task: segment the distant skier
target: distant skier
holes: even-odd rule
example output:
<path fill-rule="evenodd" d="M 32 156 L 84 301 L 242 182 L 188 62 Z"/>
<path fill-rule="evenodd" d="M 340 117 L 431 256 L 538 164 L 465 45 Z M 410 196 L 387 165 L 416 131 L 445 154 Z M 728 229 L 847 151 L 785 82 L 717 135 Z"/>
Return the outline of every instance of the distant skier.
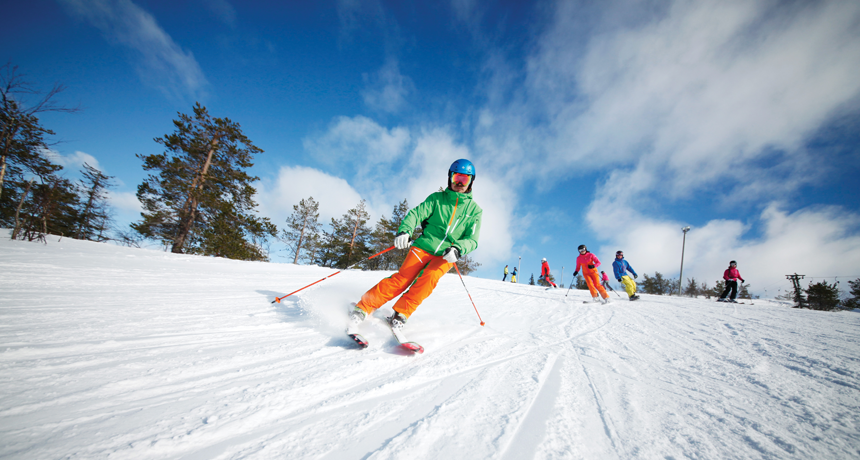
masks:
<path fill-rule="evenodd" d="M 726 280 L 726 286 L 720 297 L 717 301 L 720 302 L 728 302 L 737 303 L 736 300 L 738 289 L 737 281 L 739 278 L 742 283 L 745 282 L 737 269 L 737 264 L 734 260 L 730 262 L 729 268 L 725 270 L 723 278 Z M 728 301 L 726 298 L 731 290 L 731 294 Z"/>
<path fill-rule="evenodd" d="M 609 284 L 609 280 L 608 275 L 604 272 L 606 271 L 601 271 L 601 276 L 602 284 L 604 288 L 610 291 L 614 291 L 614 290 Z"/>
<path fill-rule="evenodd" d="M 616 253 L 616 258 L 613 264 L 613 269 L 614 275 L 618 282 L 622 283 L 631 301 L 638 300 L 640 297 L 636 293 L 637 288 L 636 284 L 627 273 L 628 271 L 632 274 L 634 279 L 639 277 L 634 270 L 624 258 L 623 252 L 619 250 Z"/>
<path fill-rule="evenodd" d="M 603 299 L 602 301 L 605 305 L 611 302 L 606 291 L 600 283 L 599 277 L 597 269 L 600 265 L 599 259 L 593 254 L 588 251 L 586 245 L 581 245 L 577 248 L 580 254 L 577 258 L 575 270 L 573 276 L 575 279 L 581 268 L 590 292 L 593 298 L 594 302 L 599 302 L 601 298 L 597 296 L 598 291 Z"/>
<path fill-rule="evenodd" d="M 508 269 L 508 265 L 507 264 L 504 268 L 503 283 L 506 280 L 507 276 L 509 273 Z"/>
<path fill-rule="evenodd" d="M 539 279 L 543 279 L 547 283 L 554 288 L 559 288 L 550 278 L 550 268 L 546 258 L 542 258 L 541 275 Z"/>
<path fill-rule="evenodd" d="M 517 272 L 517 267 L 514 267 L 513 270 L 512 274 L 512 278 L 511 282 L 513 283 L 517 283 L 517 276 L 518 270 Z"/>
<path fill-rule="evenodd" d="M 350 315 L 351 326 L 356 326 L 375 310 L 408 289 L 393 306 L 394 314 L 389 320 L 393 330 L 401 330 L 409 317 L 433 290 L 441 277 L 451 269 L 460 257 L 472 252 L 477 248 L 483 210 L 472 200 L 472 187 L 476 176 L 474 166 L 469 160 L 459 159 L 450 166 L 447 177 L 448 189 L 433 193 L 422 203 L 408 212 L 400 224 L 393 244 L 398 249 L 410 248 L 410 235 L 416 227 L 423 225 L 423 233 L 414 241 L 398 272 L 382 280 L 364 294 Z"/>

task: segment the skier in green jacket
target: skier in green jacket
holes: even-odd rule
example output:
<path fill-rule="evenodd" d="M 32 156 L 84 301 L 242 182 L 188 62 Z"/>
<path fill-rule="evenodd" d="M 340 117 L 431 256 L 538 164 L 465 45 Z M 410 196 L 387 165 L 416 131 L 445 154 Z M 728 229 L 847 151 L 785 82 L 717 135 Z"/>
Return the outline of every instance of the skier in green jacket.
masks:
<path fill-rule="evenodd" d="M 469 160 L 461 159 L 454 162 L 448 170 L 448 189 L 430 195 L 424 202 L 409 211 L 399 226 L 394 245 L 399 249 L 410 248 L 410 237 L 415 227 L 422 226 L 424 231 L 412 245 L 398 272 L 382 280 L 364 294 L 350 315 L 351 325 L 357 325 L 376 309 L 408 289 L 393 306 L 395 313 L 389 320 L 393 329 L 400 329 L 425 298 L 430 295 L 441 277 L 451 269 L 460 257 L 472 252 L 477 248 L 483 210 L 472 199 L 472 188 L 475 178 L 475 167 Z"/>

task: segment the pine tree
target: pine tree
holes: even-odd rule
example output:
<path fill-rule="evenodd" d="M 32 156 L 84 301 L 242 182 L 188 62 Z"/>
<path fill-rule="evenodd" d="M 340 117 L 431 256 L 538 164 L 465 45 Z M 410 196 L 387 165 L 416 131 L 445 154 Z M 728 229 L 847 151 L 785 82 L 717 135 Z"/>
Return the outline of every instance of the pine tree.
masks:
<path fill-rule="evenodd" d="M 336 219 L 331 219 L 330 231 L 322 231 L 317 242 L 314 260 L 315 264 L 324 267 L 334 268 L 341 256 L 342 250 L 342 240 L 337 234 L 335 227 L 337 223 Z"/>
<path fill-rule="evenodd" d="M 293 212 L 286 220 L 287 226 L 282 231 L 281 238 L 290 248 L 294 257 L 293 263 L 297 264 L 304 248 L 306 253 L 308 253 L 307 247 L 309 240 L 315 237 L 319 232 L 321 228 L 321 224 L 318 220 L 319 216 L 319 204 L 311 197 L 300 200 L 299 204 L 293 206 Z"/>
<path fill-rule="evenodd" d="M 37 114 L 48 112 L 73 112 L 78 110 L 57 106 L 53 98 L 64 89 L 61 85 L 56 85 L 33 104 L 27 105 L 25 99 L 32 95 L 40 95 L 39 91 L 30 86 L 18 71 L 17 66 L 6 64 L 0 68 L 0 199 L 4 200 L 0 205 L 5 212 L 0 217 L 7 224 L 26 184 L 21 175 L 25 171 L 38 175 L 41 173 L 43 180 L 49 175 L 59 171 L 61 167 L 50 162 L 43 154 L 49 149 L 44 136 L 55 134 L 40 124 Z M 19 196 L 6 197 L 11 188 L 17 190 Z M 6 182 L 10 178 L 13 182 L 12 187 L 7 187 Z"/>
<path fill-rule="evenodd" d="M 306 244 L 304 245 L 305 251 L 303 257 L 300 259 L 306 261 L 310 264 L 315 264 L 316 256 L 320 249 L 321 239 L 321 233 L 317 233 L 308 237 Z"/>
<path fill-rule="evenodd" d="M 741 284 L 738 294 L 738 298 L 743 299 L 752 299 L 752 297 L 749 291 L 749 285 L 747 284 Z"/>
<path fill-rule="evenodd" d="M 688 284 L 683 293 L 687 296 L 693 297 L 697 297 L 699 294 L 699 288 L 695 278 L 688 278 Z"/>
<path fill-rule="evenodd" d="M 674 278 L 664 279 L 663 290 L 663 294 L 668 295 L 672 295 L 672 294 L 680 292 L 680 280 Z"/>
<path fill-rule="evenodd" d="M 362 199 L 356 207 L 349 210 L 343 215 L 342 219 L 338 224 L 342 233 L 346 236 L 348 241 L 344 255 L 339 262 L 339 267 L 344 268 L 369 256 L 369 237 L 372 232 L 370 228 L 367 226 L 370 216 L 366 209 L 366 202 Z"/>
<path fill-rule="evenodd" d="M 586 281 L 585 280 L 582 276 L 583 275 L 577 275 L 576 278 L 576 289 L 581 290 L 588 290 L 588 286 Z"/>
<path fill-rule="evenodd" d="M 860 308 L 860 278 L 853 281 L 847 281 L 850 287 L 849 294 L 852 296 L 842 301 L 842 308 L 851 310 Z"/>
<path fill-rule="evenodd" d="M 482 265 L 476 261 L 467 254 L 460 257 L 456 263 L 457 267 L 462 275 L 467 275 L 472 272 L 478 269 Z"/>
<path fill-rule="evenodd" d="M 529 285 L 535 285 L 534 274 L 532 273 L 530 278 Z"/>
<path fill-rule="evenodd" d="M 114 185 L 111 182 L 112 176 L 108 176 L 85 162 L 83 172 L 84 180 L 79 181 L 77 189 L 83 197 L 79 223 L 76 238 L 93 241 L 102 241 L 106 240 L 105 233 L 110 225 L 111 217 L 110 209 L 107 200 L 107 190 Z"/>
<path fill-rule="evenodd" d="M 393 208 L 392 215 L 390 219 L 383 216 L 376 225 L 372 233 L 370 234 L 368 242 L 371 252 L 376 253 L 391 247 L 395 238 L 399 227 L 409 210 L 407 200 L 404 200 Z M 407 256 L 408 249 L 401 250 L 395 249 L 368 261 L 364 264 L 366 269 L 377 270 L 397 270 L 403 260 Z"/>
<path fill-rule="evenodd" d="M 659 272 L 655 272 L 655 276 L 652 277 L 647 274 L 643 274 L 644 279 L 642 283 L 642 292 L 648 294 L 653 294 L 662 295 L 663 289 L 664 280 L 662 276 Z"/>
<path fill-rule="evenodd" d="M 366 225 L 370 217 L 366 210 L 365 200 L 361 200 L 359 204 L 345 213 L 341 219 L 331 219 L 330 227 L 331 231 L 323 232 L 317 260 L 319 265 L 337 268 L 345 268 L 370 256 L 370 237 L 372 230 Z"/>
<path fill-rule="evenodd" d="M 711 299 L 712 294 L 711 290 L 708 287 L 706 282 L 702 282 L 701 286 L 699 288 L 699 293 L 700 295 L 704 295 L 707 299 Z"/>
<path fill-rule="evenodd" d="M 719 298 L 722 294 L 725 289 L 726 285 L 725 284 L 725 280 L 717 280 L 714 287 L 711 291 L 711 295 L 712 295 Z"/>
<path fill-rule="evenodd" d="M 818 283 L 810 284 L 806 290 L 807 295 L 807 299 L 806 303 L 809 308 L 815 310 L 828 311 L 836 309 L 839 304 L 839 292 L 835 284 L 829 285 L 825 280 Z"/>
<path fill-rule="evenodd" d="M 79 206 L 78 196 L 74 186 L 69 180 L 61 178 L 52 174 L 45 177 L 39 177 L 39 181 L 35 182 L 26 197 L 22 197 L 20 212 L 16 214 L 18 218 L 12 237 L 17 237 L 29 241 L 39 240 L 44 242 L 46 234 L 71 235 L 76 231 L 79 220 L 78 210 Z"/>
<path fill-rule="evenodd" d="M 142 221 L 132 224 L 133 228 L 146 238 L 159 240 L 170 246 L 173 253 L 196 253 L 251 260 L 263 260 L 267 257 L 246 240 L 251 236 L 257 239 L 277 235 L 277 228 L 266 218 L 258 218 L 252 213 L 257 206 L 252 197 L 257 192 L 251 184 L 260 179 L 246 174 L 245 169 L 252 167 L 253 155 L 263 152 L 242 133 L 240 125 L 226 118 L 212 118 L 204 107 L 197 103 L 193 109 L 193 116 L 179 113 L 174 123 L 176 132 L 154 140 L 166 148 L 162 154 L 136 155 L 142 160 L 145 171 L 154 171 L 138 187 L 137 196 L 143 206 Z"/>

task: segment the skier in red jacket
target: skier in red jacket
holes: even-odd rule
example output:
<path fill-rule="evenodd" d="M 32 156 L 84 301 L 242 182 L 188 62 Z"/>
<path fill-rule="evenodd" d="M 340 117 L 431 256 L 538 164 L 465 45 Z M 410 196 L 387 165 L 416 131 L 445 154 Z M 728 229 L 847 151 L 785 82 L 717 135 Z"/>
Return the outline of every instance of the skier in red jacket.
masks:
<path fill-rule="evenodd" d="M 734 260 L 730 262 L 729 268 L 725 270 L 723 278 L 726 280 L 726 286 L 720 297 L 717 301 L 720 302 L 728 302 L 737 303 L 736 300 L 738 288 L 737 280 L 740 279 L 742 283 L 745 282 L 737 269 L 737 264 Z M 726 298 L 731 290 L 731 294 L 728 301 Z"/>
<path fill-rule="evenodd" d="M 595 302 L 601 301 L 597 294 L 599 292 L 603 299 L 602 302 L 605 304 L 611 303 L 609 297 L 603 286 L 601 285 L 597 268 L 600 266 L 600 261 L 596 256 L 588 251 L 586 245 L 580 245 L 578 248 L 580 254 L 577 258 L 575 270 L 573 274 L 575 279 L 581 267 L 583 272 L 583 276 L 589 288 L 589 290 Z"/>
<path fill-rule="evenodd" d="M 546 258 L 543 258 L 542 261 L 541 275 L 539 279 L 542 279 L 554 288 L 559 288 L 550 278 L 550 268 Z"/>

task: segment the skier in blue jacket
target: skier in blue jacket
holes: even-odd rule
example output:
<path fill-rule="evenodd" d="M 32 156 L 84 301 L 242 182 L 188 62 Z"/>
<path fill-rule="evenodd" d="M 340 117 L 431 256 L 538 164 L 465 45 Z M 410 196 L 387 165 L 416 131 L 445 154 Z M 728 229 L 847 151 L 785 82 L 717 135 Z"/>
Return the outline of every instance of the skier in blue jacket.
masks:
<path fill-rule="evenodd" d="M 636 293 L 636 284 L 626 272 L 630 272 L 635 280 L 638 276 L 634 270 L 624 258 L 623 252 L 619 250 L 616 253 L 616 258 L 612 265 L 614 274 L 618 282 L 620 282 L 624 285 L 630 301 L 638 300 L 639 296 Z"/>

